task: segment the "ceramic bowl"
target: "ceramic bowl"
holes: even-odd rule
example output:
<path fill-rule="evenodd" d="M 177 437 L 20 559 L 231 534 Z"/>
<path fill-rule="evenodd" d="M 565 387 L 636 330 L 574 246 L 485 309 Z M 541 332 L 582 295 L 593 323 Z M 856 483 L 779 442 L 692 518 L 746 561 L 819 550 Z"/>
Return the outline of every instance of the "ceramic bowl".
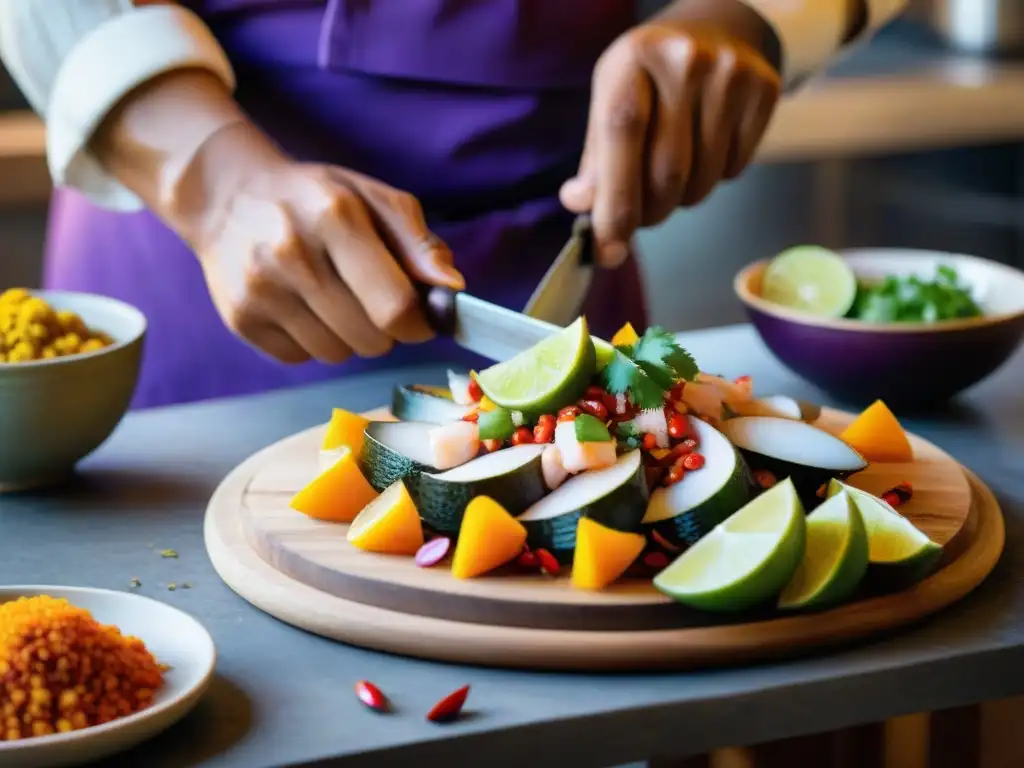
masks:
<path fill-rule="evenodd" d="M 856 320 L 820 318 L 768 302 L 760 297 L 761 281 L 767 260 L 749 265 L 735 277 L 734 288 L 756 330 L 772 353 L 788 368 L 837 399 L 853 405 L 863 405 L 880 397 L 892 406 L 919 407 L 940 405 L 992 373 L 1010 357 L 1024 337 L 1024 273 L 1011 267 L 973 256 L 903 249 L 845 250 L 842 254 L 859 278 L 874 280 L 888 275 L 933 277 L 940 264 L 954 267 L 963 283 L 969 285 L 985 316 L 980 318 L 928 323 L 875 324 Z"/>
<path fill-rule="evenodd" d="M 25 363 L 0 363 L 0 491 L 20 490 L 53 482 L 70 474 L 75 466 L 108 438 L 127 412 L 138 379 L 146 321 L 142 313 L 133 307 L 114 299 L 95 295 L 53 291 L 33 291 L 57 310 L 69 310 L 77 313 L 90 328 L 108 333 L 115 340 L 112 345 L 96 352 Z"/>

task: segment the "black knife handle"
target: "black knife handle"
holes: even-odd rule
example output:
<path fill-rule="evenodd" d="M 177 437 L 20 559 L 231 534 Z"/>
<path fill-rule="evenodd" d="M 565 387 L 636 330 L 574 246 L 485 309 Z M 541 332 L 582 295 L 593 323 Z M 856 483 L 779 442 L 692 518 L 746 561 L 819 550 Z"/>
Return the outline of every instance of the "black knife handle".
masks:
<path fill-rule="evenodd" d="M 449 337 L 454 334 L 456 321 L 456 300 L 457 292 L 447 287 L 433 286 L 421 286 L 422 304 L 425 316 L 429 325 L 438 335 Z"/>

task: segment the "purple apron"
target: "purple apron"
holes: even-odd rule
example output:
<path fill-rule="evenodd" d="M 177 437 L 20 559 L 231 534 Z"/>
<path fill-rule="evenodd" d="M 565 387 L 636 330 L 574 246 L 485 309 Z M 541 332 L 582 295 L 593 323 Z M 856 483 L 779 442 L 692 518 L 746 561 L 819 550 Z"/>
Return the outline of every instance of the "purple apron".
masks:
<path fill-rule="evenodd" d="M 575 171 L 585 127 L 592 66 L 603 49 L 635 20 L 635 3 L 622 0 L 209 0 L 190 4 L 207 19 L 237 69 L 239 102 L 278 143 L 299 159 L 344 165 L 414 194 L 423 203 L 431 228 L 450 245 L 471 294 L 520 310 L 569 234 L 572 219 L 556 199 L 559 185 Z M 72 190 L 54 193 L 47 243 L 46 287 L 109 294 L 141 308 L 150 323 L 141 377 L 133 404 L 136 408 L 264 391 L 377 368 L 428 362 L 481 364 L 446 340 L 398 348 L 384 359 L 350 361 L 341 366 L 285 366 L 265 358 L 228 332 L 216 314 L 196 260 L 182 242 L 150 213 L 118 214 L 98 209 Z M 645 320 L 640 277 L 634 260 L 597 278 L 586 311 L 595 332 L 607 336 L 626 319 L 642 327 Z"/>

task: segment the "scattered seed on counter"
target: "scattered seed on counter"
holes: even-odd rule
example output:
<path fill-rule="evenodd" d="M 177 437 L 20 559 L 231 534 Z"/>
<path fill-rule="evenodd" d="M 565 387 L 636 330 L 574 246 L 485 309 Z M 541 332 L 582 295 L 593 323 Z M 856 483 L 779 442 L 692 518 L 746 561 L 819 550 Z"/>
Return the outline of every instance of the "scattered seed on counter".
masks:
<path fill-rule="evenodd" d="M 168 582 L 167 587 L 168 591 L 176 591 L 177 587 L 177 586 L 175 582 Z"/>
<path fill-rule="evenodd" d="M 177 559 L 179 555 L 176 550 L 170 549 L 165 549 L 160 552 L 160 556 L 163 558 Z"/>
<path fill-rule="evenodd" d="M 134 589 L 138 588 L 142 586 L 141 581 L 137 578 L 132 578 L 130 581 L 130 588 Z"/>
<path fill-rule="evenodd" d="M 185 582 L 181 584 L 181 588 L 184 589 L 191 589 L 192 585 L 188 582 Z"/>

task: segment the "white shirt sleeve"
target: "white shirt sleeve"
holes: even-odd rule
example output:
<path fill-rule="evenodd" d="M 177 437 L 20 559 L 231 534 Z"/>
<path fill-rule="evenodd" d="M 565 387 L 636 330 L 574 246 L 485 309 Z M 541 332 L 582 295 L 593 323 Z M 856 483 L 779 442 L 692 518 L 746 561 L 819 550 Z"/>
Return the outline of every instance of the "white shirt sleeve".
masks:
<path fill-rule="evenodd" d="M 47 160 L 55 185 L 76 188 L 101 207 L 128 212 L 144 207 L 138 197 L 105 171 L 88 150 L 88 143 L 106 115 L 133 89 L 161 74 L 181 68 L 202 68 L 219 77 L 232 91 L 235 86 L 234 74 L 226 55 L 206 25 L 192 12 L 178 5 L 149 5 L 135 8 L 131 0 L 62 0 L 58 4 L 36 0 L 0 0 L 0 59 L 29 102 L 46 121 Z"/>
<path fill-rule="evenodd" d="M 784 85 L 788 88 L 823 70 L 838 58 L 871 38 L 876 31 L 887 24 L 904 10 L 909 0 L 865 0 L 868 10 L 867 25 L 854 40 L 844 41 L 848 4 L 856 0 L 741 0 L 759 13 L 776 32 L 782 49 L 782 75 Z"/>

